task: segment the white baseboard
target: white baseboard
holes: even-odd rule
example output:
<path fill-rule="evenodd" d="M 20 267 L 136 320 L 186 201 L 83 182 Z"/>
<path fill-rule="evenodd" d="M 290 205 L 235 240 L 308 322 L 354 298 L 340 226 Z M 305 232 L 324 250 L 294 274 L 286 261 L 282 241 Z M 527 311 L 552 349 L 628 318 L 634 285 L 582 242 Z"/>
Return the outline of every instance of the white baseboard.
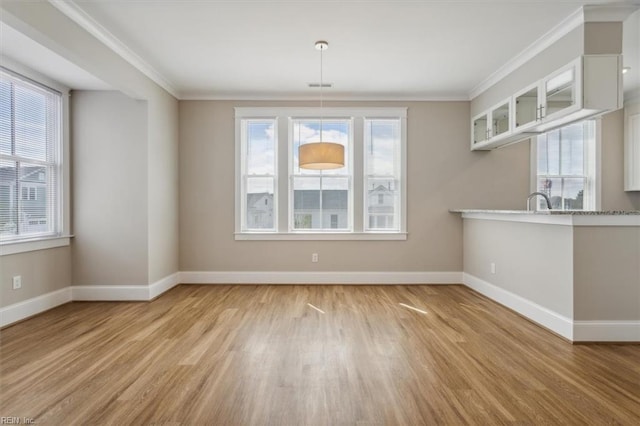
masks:
<path fill-rule="evenodd" d="M 0 328 L 45 311 L 68 302 L 72 301 L 72 293 L 70 287 L 65 288 L 10 305 L 0 309 Z"/>
<path fill-rule="evenodd" d="M 466 286 L 507 307 L 515 311 L 537 323 L 570 340 L 574 340 L 574 329 L 572 320 L 520 296 L 508 291 L 467 273 L 463 273 L 463 281 Z"/>
<path fill-rule="evenodd" d="M 86 286 L 71 286 L 73 300 L 76 301 L 149 301 L 149 286 L 141 285 L 88 285 Z"/>
<path fill-rule="evenodd" d="M 180 273 L 180 282 L 187 284 L 462 284 L 462 272 L 308 272 L 304 271 L 296 272 L 279 272 L 275 271 L 259 272 L 215 271 L 185 271 Z"/>
<path fill-rule="evenodd" d="M 107 285 L 97 286 L 72 286 L 7 306 L 0 309 L 0 327 L 6 326 L 29 317 L 43 312 L 65 303 L 73 301 L 148 301 L 158 296 L 179 284 L 179 273 L 174 273 L 148 286 L 142 285 L 117 285 L 111 286 Z"/>
<path fill-rule="evenodd" d="M 148 300 L 151 300 L 157 297 L 179 284 L 180 284 L 180 273 L 176 272 L 161 279 L 149 285 L 149 289 Z"/>
<path fill-rule="evenodd" d="M 574 321 L 573 335 L 576 342 L 640 342 L 640 321 Z"/>
<path fill-rule="evenodd" d="M 71 286 L 73 301 L 148 301 L 157 297 L 180 283 L 180 273 L 176 272 L 161 279 L 149 285 L 105 285 Z"/>

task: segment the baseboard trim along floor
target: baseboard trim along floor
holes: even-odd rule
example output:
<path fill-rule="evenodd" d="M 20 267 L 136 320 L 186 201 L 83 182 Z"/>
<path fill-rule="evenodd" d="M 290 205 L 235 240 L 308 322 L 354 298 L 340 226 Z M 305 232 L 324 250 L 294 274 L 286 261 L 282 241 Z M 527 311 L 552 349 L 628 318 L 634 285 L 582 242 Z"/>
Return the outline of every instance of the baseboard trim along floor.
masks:
<path fill-rule="evenodd" d="M 285 272 L 185 271 L 169 275 L 149 285 L 129 285 L 71 286 L 7 306 L 0 309 L 0 327 L 4 327 L 72 301 L 150 301 L 179 284 L 315 284 L 320 285 L 343 284 L 353 285 L 364 284 L 370 285 L 463 284 L 494 301 L 515 311 L 540 325 L 573 342 L 640 342 L 640 321 L 575 321 L 470 274 L 455 271 L 435 272 Z"/>

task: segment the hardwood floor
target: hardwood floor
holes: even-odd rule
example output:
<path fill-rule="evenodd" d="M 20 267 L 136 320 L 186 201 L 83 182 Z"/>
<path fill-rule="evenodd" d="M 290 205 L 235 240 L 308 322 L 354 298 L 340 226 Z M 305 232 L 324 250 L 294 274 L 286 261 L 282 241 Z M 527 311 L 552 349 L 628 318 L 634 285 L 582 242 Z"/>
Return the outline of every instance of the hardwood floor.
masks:
<path fill-rule="evenodd" d="M 640 345 L 573 345 L 462 286 L 214 286 L 181 285 L 151 303 L 73 302 L 0 331 L 0 416 L 32 417 L 36 423 L 56 425 L 146 424 L 223 425 L 460 424 L 640 424 Z M 425 311 L 421 313 L 399 303 Z"/>

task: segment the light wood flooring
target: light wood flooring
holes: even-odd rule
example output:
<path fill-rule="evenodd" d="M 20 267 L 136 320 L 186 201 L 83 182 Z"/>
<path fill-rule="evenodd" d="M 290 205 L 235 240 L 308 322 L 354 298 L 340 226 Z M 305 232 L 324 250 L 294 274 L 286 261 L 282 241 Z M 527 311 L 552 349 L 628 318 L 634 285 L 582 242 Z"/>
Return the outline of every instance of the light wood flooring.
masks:
<path fill-rule="evenodd" d="M 573 345 L 463 286 L 261 286 L 181 285 L 149 303 L 73 302 L 0 331 L 0 416 L 30 417 L 38 424 L 63 425 L 144 425 L 148 424 L 195 425 L 317 425 L 526 424 L 640 425 L 640 345 Z M 399 303 L 426 311 L 421 313 Z"/>

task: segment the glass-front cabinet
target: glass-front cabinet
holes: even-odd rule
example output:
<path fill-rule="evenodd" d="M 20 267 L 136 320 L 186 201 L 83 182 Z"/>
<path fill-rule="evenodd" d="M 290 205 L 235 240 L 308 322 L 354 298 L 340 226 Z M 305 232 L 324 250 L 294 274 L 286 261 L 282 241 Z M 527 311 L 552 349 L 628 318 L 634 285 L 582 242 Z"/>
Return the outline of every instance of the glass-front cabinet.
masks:
<path fill-rule="evenodd" d="M 565 114 L 570 110 L 576 110 L 580 108 L 578 100 L 579 99 L 578 68 L 581 62 L 575 61 L 544 79 L 542 82 L 543 96 L 541 104 L 541 111 L 540 115 L 541 119 L 555 116 Z"/>
<path fill-rule="evenodd" d="M 472 149 L 477 149 L 489 143 L 497 138 L 508 135 L 511 131 L 511 101 L 510 98 L 473 118 L 472 125 Z"/>
<path fill-rule="evenodd" d="M 490 135 L 492 137 L 496 137 L 510 133 L 510 100 L 508 100 L 491 110 L 491 123 L 492 125 Z"/>
<path fill-rule="evenodd" d="M 471 150 L 487 150 L 526 139 L 537 134 L 580 120 L 621 108 L 622 104 L 621 55 L 585 55 L 577 58 L 561 68 L 515 93 L 508 99 L 472 118 Z"/>
<path fill-rule="evenodd" d="M 488 118 L 488 114 L 484 113 L 477 117 L 473 120 L 472 137 L 473 145 L 480 144 L 487 141 L 489 137 Z"/>
<path fill-rule="evenodd" d="M 539 84 L 536 84 L 518 93 L 514 97 L 514 106 L 515 120 L 514 127 L 516 131 L 518 130 L 525 129 L 532 125 L 535 125 L 540 119 L 541 104 L 539 94 Z"/>

